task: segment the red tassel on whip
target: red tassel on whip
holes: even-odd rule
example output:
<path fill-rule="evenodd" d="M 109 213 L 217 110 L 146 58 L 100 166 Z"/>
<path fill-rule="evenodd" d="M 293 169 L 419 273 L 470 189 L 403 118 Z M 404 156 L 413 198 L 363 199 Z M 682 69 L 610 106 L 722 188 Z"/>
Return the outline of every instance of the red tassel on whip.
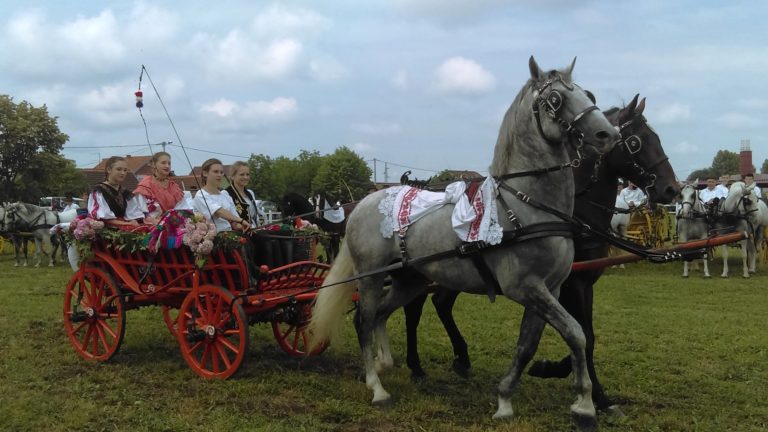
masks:
<path fill-rule="evenodd" d="M 139 90 L 135 92 L 136 100 L 136 107 L 140 109 L 141 108 L 143 107 L 143 92 L 140 90 Z"/>

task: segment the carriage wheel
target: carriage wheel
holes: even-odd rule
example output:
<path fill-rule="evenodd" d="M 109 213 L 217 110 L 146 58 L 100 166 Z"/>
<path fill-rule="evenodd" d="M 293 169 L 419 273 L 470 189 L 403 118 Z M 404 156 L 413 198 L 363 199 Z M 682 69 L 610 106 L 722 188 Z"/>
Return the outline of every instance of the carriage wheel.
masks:
<path fill-rule="evenodd" d="M 180 330 L 177 335 L 183 357 L 192 370 L 203 378 L 212 379 L 226 379 L 236 372 L 247 354 L 249 333 L 247 317 L 241 305 L 236 302 L 233 294 L 221 287 L 209 285 L 204 285 L 186 296 L 179 311 L 177 327 Z"/>
<path fill-rule="evenodd" d="M 66 331 L 71 343 L 79 355 L 87 360 L 104 361 L 109 360 L 118 350 L 124 337 L 125 325 L 125 305 L 119 289 L 111 277 L 102 270 L 94 268 L 87 268 L 76 273 L 70 280 L 67 286 L 64 298 L 64 323 Z"/>
<path fill-rule="evenodd" d="M 170 307 L 162 304 L 162 311 L 163 319 L 168 329 L 173 337 L 177 339 L 178 333 L 178 329 L 179 309 Z"/>
<path fill-rule="evenodd" d="M 272 321 L 272 325 L 273 333 L 279 346 L 287 353 L 292 356 L 318 355 L 327 349 L 329 343 L 325 342 L 310 351 L 308 347 L 311 337 L 311 332 L 307 329 L 311 315 L 311 305 L 308 303 L 301 307 L 302 315 L 298 323 L 289 323 L 278 321 Z"/>

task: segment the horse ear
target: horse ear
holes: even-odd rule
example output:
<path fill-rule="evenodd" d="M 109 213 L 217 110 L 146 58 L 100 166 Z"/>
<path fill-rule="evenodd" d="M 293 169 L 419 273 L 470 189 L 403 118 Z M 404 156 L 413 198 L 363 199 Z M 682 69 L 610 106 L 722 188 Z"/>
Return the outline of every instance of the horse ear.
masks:
<path fill-rule="evenodd" d="M 636 110 L 635 110 L 637 114 L 642 114 L 645 108 L 645 104 L 646 98 L 644 97 L 638 104 Z"/>
<path fill-rule="evenodd" d="M 694 186 L 697 186 L 699 183 L 699 178 L 696 178 L 694 182 L 693 181 Z"/>
<path fill-rule="evenodd" d="M 567 71 L 567 73 L 570 77 L 571 75 L 573 70 L 576 62 L 577 57 L 574 57 L 573 61 L 572 62 Z"/>
<path fill-rule="evenodd" d="M 638 97 L 639 99 L 639 94 L 636 94 L 632 100 L 626 108 L 627 113 L 635 114 L 634 113 L 637 107 Z"/>
<path fill-rule="evenodd" d="M 529 60 L 529 69 L 531 74 L 531 78 L 536 81 L 538 81 L 544 74 L 544 73 L 540 68 L 532 55 Z"/>

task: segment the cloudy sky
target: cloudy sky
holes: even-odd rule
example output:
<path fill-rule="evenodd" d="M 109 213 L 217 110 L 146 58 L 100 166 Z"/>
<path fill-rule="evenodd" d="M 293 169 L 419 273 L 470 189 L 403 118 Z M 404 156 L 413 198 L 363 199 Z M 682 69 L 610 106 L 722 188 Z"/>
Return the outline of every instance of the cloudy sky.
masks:
<path fill-rule="evenodd" d="M 623 105 L 637 93 L 647 97 L 646 117 L 659 134 L 679 178 L 708 165 L 719 148 L 739 152 L 740 139 L 750 139 L 757 169 L 768 156 L 768 31 L 764 30 L 768 2 L 690 0 L 615 1 L 515 0 L 459 0 L 217 1 L 16 1 L 0 0 L 0 92 L 37 105 L 46 104 L 70 139 L 63 152 L 83 168 L 113 154 L 149 155 L 147 136 L 133 97 L 144 64 L 171 116 L 191 163 L 197 165 L 210 156 L 229 162 L 256 154 L 294 157 L 303 149 L 328 153 L 345 144 L 376 166 L 377 180 L 396 179 L 409 166 L 420 179 L 445 168 L 487 172 L 502 115 L 528 77 L 527 59 L 532 54 L 544 69 L 562 68 L 578 55 L 574 80 L 597 95 L 600 108 Z M 189 164 L 145 74 L 143 111 L 151 144 L 169 140 L 177 174 L 189 172 Z"/>

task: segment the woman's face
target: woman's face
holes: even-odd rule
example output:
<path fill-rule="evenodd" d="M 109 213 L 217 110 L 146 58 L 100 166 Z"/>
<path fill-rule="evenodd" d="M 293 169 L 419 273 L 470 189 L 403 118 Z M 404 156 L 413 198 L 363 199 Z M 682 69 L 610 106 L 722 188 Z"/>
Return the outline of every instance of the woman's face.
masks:
<path fill-rule="evenodd" d="M 233 183 L 237 185 L 238 187 L 243 188 L 247 186 L 250 181 L 250 171 L 248 167 L 240 167 L 236 172 L 233 178 Z"/>
<path fill-rule="evenodd" d="M 212 164 L 206 173 L 206 185 L 219 186 L 223 177 L 224 173 L 223 165 L 219 164 Z"/>
<path fill-rule="evenodd" d="M 171 169 L 171 162 L 170 157 L 164 155 L 159 157 L 155 164 L 156 173 L 158 178 L 162 179 L 166 178 L 170 175 Z"/>
<path fill-rule="evenodd" d="M 115 184 L 122 184 L 128 172 L 128 166 L 126 161 L 116 161 L 107 171 L 107 178 L 110 183 Z"/>

